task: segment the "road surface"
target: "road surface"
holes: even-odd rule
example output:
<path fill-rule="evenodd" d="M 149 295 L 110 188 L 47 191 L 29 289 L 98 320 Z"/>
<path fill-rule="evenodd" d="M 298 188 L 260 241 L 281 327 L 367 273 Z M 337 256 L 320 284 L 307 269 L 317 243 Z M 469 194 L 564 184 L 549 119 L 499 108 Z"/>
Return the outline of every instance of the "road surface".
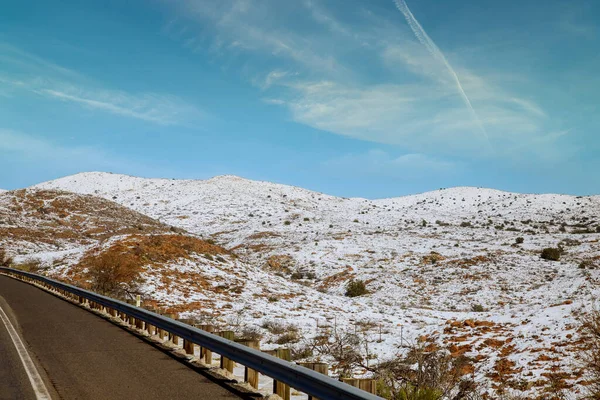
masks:
<path fill-rule="evenodd" d="M 186 399 L 238 399 L 235 395 L 131 334 L 107 321 L 77 306 L 67 302 L 31 285 L 0 275 L 0 399 L 40 399 L 40 391 L 33 388 L 31 374 L 36 374 L 52 399 L 76 400 L 91 399 L 141 399 L 145 400 Z M 2 316 L 6 316 L 24 346 L 20 355 L 14 338 Z M 28 357 L 32 363 L 27 370 L 22 357 Z"/>

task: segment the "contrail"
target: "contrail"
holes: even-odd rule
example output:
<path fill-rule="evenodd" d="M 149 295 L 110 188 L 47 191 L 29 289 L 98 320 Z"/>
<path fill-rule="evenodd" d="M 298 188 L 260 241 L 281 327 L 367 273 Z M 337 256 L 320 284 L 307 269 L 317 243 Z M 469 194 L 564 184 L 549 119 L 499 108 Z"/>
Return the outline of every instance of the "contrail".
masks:
<path fill-rule="evenodd" d="M 453 77 L 459 92 L 464 102 L 470 111 L 486 140 L 490 144 L 488 135 L 486 130 L 478 115 L 472 105 L 471 102 L 463 88 L 458 76 L 442 52 L 428 35 L 412 13 L 404 0 L 394 0 L 395 4 L 398 9 L 404 16 L 411 29 L 420 43 L 424 45 L 434 58 L 436 58 L 442 62 Z"/>

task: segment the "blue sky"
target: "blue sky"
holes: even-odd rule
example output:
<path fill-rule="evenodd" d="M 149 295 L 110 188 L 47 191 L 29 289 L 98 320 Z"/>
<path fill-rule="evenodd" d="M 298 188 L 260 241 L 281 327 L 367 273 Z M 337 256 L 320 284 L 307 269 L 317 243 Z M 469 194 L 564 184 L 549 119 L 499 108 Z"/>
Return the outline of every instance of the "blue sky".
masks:
<path fill-rule="evenodd" d="M 83 171 L 108 171 L 148 177 L 199 178 L 228 174 L 295 185 L 342 196 L 389 197 L 453 186 L 481 186 L 521 192 L 600 193 L 600 3 L 593 0 L 504 1 L 478 0 L 300 0 L 38 1 L 5 1 L 0 19 L 0 188 L 12 189 Z"/>

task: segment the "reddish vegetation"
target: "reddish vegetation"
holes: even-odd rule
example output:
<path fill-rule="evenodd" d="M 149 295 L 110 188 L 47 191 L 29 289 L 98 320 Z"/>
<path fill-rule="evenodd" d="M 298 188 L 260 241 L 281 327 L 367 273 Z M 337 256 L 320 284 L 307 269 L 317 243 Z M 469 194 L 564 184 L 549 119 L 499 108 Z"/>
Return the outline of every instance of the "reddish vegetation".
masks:
<path fill-rule="evenodd" d="M 160 265 L 182 259 L 191 259 L 193 255 L 205 255 L 216 256 L 230 253 L 221 247 L 191 236 L 162 234 L 158 235 L 132 235 L 115 242 L 107 248 L 97 248 L 87 252 L 78 264 L 69 270 L 69 276 L 74 282 L 85 286 L 96 270 L 100 269 L 105 270 L 110 267 L 113 271 L 115 281 L 128 284 L 137 279 L 145 266 L 152 265 Z M 170 280 L 175 271 L 171 271 L 168 275 L 165 271 L 164 279 Z"/>
<path fill-rule="evenodd" d="M 113 202 L 96 197 L 52 190 L 27 190 L 23 189 L 3 194 L 0 205 L 0 238 L 10 241 L 13 246 L 24 242 L 34 244 L 47 244 L 59 246 L 64 243 L 91 244 L 95 240 L 103 240 L 116 235 L 132 234 L 141 232 L 148 233 L 166 233 L 171 228 L 149 217 L 128 209 Z"/>

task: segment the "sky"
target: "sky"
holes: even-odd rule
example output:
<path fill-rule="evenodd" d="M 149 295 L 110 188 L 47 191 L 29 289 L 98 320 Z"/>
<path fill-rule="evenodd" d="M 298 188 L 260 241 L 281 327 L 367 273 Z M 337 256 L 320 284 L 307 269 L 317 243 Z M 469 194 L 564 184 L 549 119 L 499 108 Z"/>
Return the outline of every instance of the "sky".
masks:
<path fill-rule="evenodd" d="M 148 177 L 200 179 L 227 174 L 294 185 L 335 195 L 374 198 L 391 197 L 455 186 L 475 186 L 530 193 L 600 194 L 600 2 L 593 0 L 492 0 L 130 0 L 126 1 L 60 0 L 54 1 L 6 0 L 0 15 L 0 189 L 13 189 L 80 172 L 101 171 Z"/>

